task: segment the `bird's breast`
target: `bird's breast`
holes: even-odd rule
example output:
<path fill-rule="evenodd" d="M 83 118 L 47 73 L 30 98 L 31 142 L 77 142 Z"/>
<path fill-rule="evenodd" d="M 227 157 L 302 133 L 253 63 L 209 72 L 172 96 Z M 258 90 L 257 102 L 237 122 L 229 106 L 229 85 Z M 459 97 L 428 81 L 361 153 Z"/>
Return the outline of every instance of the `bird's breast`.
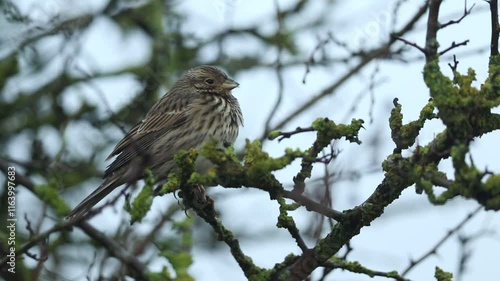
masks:
<path fill-rule="evenodd" d="M 211 95 L 206 97 L 207 99 L 203 102 L 199 112 L 199 132 L 206 136 L 205 142 L 213 138 L 214 138 L 224 143 L 229 144 L 234 143 L 239 131 L 239 127 L 242 126 L 243 121 L 241 115 L 241 110 L 237 101 L 234 97 L 230 96 L 216 95 Z"/>

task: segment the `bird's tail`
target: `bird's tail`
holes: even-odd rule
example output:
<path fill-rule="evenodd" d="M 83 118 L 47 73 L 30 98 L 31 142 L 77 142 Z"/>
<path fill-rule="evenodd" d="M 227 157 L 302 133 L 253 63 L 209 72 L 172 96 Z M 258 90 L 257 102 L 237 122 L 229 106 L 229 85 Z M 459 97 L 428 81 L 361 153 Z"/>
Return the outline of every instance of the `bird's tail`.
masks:
<path fill-rule="evenodd" d="M 80 217 L 84 215 L 95 205 L 99 202 L 118 186 L 121 184 L 117 183 L 118 177 L 111 177 L 113 178 L 108 178 L 94 191 L 75 207 L 66 217 L 67 220 L 71 220 Z"/>

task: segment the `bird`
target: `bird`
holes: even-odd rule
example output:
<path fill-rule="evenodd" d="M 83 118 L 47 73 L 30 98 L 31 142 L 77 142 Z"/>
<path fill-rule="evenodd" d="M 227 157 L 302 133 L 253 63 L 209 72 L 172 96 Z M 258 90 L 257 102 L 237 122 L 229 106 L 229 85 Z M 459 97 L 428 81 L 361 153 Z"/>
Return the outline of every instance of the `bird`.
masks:
<path fill-rule="evenodd" d="M 243 124 L 243 115 L 237 99 L 232 94 L 232 90 L 240 85 L 231 79 L 219 68 L 209 65 L 201 65 L 190 69 L 181 76 L 167 93 L 156 102 L 148 112 L 144 119 L 131 128 L 125 136 L 117 144 L 106 160 L 117 157 L 105 170 L 102 184 L 83 200 L 67 215 L 67 219 L 81 218 L 86 214 L 99 202 L 117 187 L 127 183 L 131 183 L 146 177 L 146 168 L 150 170 L 157 181 L 165 180 L 170 172 L 175 168 L 174 156 L 178 151 L 201 148 L 207 141 L 217 140 L 219 147 L 226 147 L 234 143 Z"/>

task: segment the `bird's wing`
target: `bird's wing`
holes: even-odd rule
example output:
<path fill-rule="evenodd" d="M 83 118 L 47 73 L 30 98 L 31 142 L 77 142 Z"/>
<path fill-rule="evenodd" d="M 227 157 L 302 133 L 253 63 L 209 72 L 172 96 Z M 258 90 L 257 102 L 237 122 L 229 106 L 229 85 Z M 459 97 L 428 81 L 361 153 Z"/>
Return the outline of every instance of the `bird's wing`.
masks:
<path fill-rule="evenodd" d="M 110 164 L 105 172 L 104 178 L 106 177 L 141 154 L 147 157 L 148 149 L 159 137 L 170 132 L 183 125 L 188 121 L 189 115 L 189 107 L 187 103 L 167 94 L 151 109 L 144 120 L 134 126 L 121 141 L 117 144 L 115 148 L 108 158 L 118 154 L 118 157 Z"/>
<path fill-rule="evenodd" d="M 137 130 L 143 122 L 144 121 L 142 121 L 138 123 L 133 127 L 132 127 L 122 140 L 120 140 L 108 157 L 107 156 L 106 160 L 112 159 L 111 158 L 123 151 L 125 147 L 127 147 L 131 140 L 136 136 Z"/>

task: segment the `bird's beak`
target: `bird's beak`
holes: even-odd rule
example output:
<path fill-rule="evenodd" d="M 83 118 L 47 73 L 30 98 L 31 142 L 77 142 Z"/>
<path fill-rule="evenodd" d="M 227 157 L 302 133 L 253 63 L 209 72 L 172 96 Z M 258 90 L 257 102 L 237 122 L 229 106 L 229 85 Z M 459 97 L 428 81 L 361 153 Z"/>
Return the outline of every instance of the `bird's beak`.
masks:
<path fill-rule="evenodd" d="M 239 85 L 240 84 L 235 81 L 229 78 L 228 78 L 223 82 L 222 87 L 227 90 L 231 90 L 239 86 Z"/>

